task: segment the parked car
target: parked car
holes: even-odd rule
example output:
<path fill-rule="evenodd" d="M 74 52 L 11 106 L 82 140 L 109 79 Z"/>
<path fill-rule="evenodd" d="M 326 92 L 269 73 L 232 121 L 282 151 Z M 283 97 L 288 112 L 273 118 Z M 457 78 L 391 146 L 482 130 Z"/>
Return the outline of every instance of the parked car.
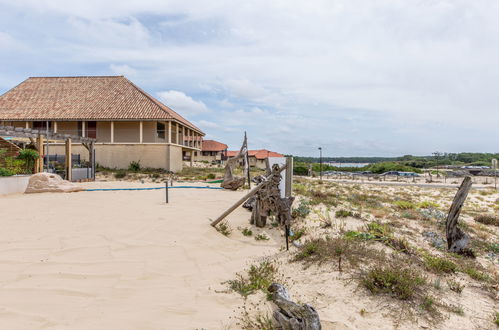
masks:
<path fill-rule="evenodd" d="M 409 177 L 419 177 L 420 175 L 418 173 L 412 172 L 398 172 L 400 176 Z"/>
<path fill-rule="evenodd" d="M 398 176 L 399 174 L 399 172 L 397 171 L 387 171 L 389 172 L 382 173 L 381 176 L 386 176 L 391 175 Z"/>

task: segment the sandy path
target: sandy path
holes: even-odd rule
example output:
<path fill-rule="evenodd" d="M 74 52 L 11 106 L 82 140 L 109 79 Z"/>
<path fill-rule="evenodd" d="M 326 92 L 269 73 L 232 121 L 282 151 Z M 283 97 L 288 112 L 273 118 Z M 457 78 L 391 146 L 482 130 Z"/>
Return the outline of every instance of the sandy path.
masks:
<path fill-rule="evenodd" d="M 282 242 L 275 240 L 260 243 L 226 238 L 209 226 L 209 218 L 214 218 L 244 193 L 218 190 L 178 189 L 170 191 L 170 204 L 164 205 L 164 190 L 142 191 L 87 192 L 67 194 L 12 195 L 0 198 L 2 230 L 0 234 L 0 329 L 171 329 L 220 328 L 241 302 L 241 298 L 233 294 L 220 294 L 213 290 L 222 288 L 220 282 L 232 278 L 234 273 L 243 270 L 248 259 L 275 253 Z M 87 187 L 117 187 L 156 186 L 160 185 L 122 182 L 96 183 L 81 184 Z M 239 225 L 246 226 L 249 214 L 240 208 L 229 218 L 234 229 Z"/>

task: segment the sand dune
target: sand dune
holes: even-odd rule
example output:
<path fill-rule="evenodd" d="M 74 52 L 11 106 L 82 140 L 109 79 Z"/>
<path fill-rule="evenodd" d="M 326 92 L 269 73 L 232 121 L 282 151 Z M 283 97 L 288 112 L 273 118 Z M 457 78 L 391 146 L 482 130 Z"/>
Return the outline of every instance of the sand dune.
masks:
<path fill-rule="evenodd" d="M 13 195 L 0 198 L 2 229 L 0 236 L 0 323 L 1 329 L 170 329 L 221 328 L 242 300 L 233 294 L 221 294 L 214 291 L 223 287 L 220 283 L 244 268 L 246 261 L 276 252 L 282 242 L 275 240 L 260 243 L 226 238 L 209 226 L 209 219 L 215 217 L 244 193 L 218 190 L 177 189 L 170 192 L 170 204 L 164 204 L 164 190 L 137 191 L 87 192 L 62 194 Z M 80 184 L 86 187 L 125 187 L 146 186 L 139 183 L 118 182 L 108 183 L 96 183 Z M 229 218 L 234 228 L 247 223 L 248 213 L 240 208 Z"/>

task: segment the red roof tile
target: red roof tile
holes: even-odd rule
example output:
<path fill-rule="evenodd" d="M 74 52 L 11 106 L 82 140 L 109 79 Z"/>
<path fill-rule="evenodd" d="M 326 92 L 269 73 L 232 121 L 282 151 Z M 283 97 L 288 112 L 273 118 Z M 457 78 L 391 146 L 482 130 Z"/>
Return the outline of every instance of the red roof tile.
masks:
<path fill-rule="evenodd" d="M 203 140 L 202 143 L 202 151 L 222 151 L 227 149 L 228 147 L 227 145 L 213 140 Z"/>
<path fill-rule="evenodd" d="M 4 94 L 0 96 L 0 120 L 24 120 L 28 121 L 35 120 L 172 120 L 177 121 L 201 133 L 201 130 L 170 108 L 160 102 L 123 76 L 83 76 L 81 77 L 31 77 Z"/>
<path fill-rule="evenodd" d="M 282 154 L 264 149 L 260 149 L 262 150 L 250 150 L 249 149 L 248 154 L 250 157 L 254 157 L 261 160 L 265 159 L 269 157 L 285 157 Z M 239 151 L 228 151 L 227 154 L 228 157 L 235 157 Z"/>

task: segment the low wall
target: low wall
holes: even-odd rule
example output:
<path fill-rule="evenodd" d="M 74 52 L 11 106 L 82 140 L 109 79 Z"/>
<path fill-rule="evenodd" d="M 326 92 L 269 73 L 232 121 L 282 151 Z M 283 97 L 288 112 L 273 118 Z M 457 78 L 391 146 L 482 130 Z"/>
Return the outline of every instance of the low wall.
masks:
<path fill-rule="evenodd" d="M 0 177 L 0 195 L 4 195 L 18 193 L 24 193 L 28 185 L 28 180 L 29 182 L 30 175 L 21 175 L 23 176 L 18 176 Z"/>

